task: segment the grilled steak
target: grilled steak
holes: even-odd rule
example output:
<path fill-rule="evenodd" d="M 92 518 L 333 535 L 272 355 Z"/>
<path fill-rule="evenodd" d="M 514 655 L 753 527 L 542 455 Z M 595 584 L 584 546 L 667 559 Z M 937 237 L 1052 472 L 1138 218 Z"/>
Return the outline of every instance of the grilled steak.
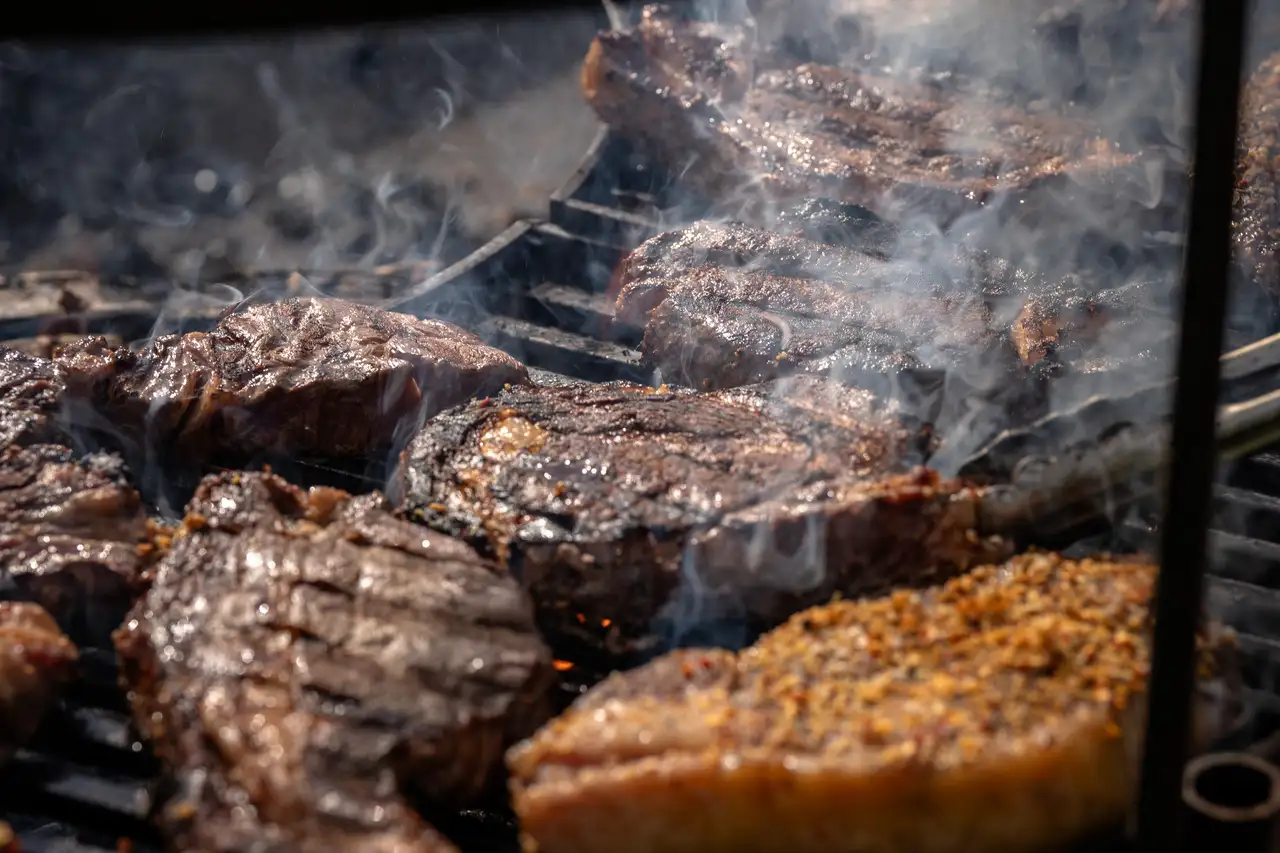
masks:
<path fill-rule="evenodd" d="M 141 353 L 106 346 L 102 339 L 88 338 L 63 350 L 58 362 L 67 377 L 69 398 L 90 405 L 96 416 L 85 421 L 104 421 L 127 438 L 145 437 L 145 446 L 166 448 L 174 459 L 207 461 L 215 457 L 227 465 L 281 457 L 363 458 L 394 445 L 400 435 L 407 438 L 426 415 L 469 398 L 528 381 L 524 367 L 506 354 L 484 345 L 477 337 L 450 325 L 333 299 L 297 298 L 257 305 L 224 317 L 212 331 L 160 337 Z"/>
<path fill-rule="evenodd" d="M 962 387 L 1018 398 L 1018 412 L 1034 413 L 1037 377 L 1068 372 L 1103 350 L 1116 357 L 1123 354 L 1118 337 L 1137 353 L 1160 331 L 1172 334 L 1172 322 L 1160 325 L 1153 289 L 1140 282 L 1102 293 L 1090 293 L 1073 277 L 1054 279 L 1032 274 L 982 252 L 950 248 L 931 261 L 918 260 L 923 246 L 902 246 L 898 231 L 869 218 L 860 222 L 855 241 L 880 257 L 846 246 L 832 246 L 796 234 L 776 234 L 743 225 L 702 222 L 648 239 L 622 261 L 616 277 L 618 320 L 644 327 L 643 354 L 667 379 L 704 388 L 723 388 L 797 372 L 819 373 L 900 397 L 907 379 L 927 393 L 945 372 Z M 1115 329 L 1140 322 L 1144 327 L 1117 336 Z"/>
<path fill-rule="evenodd" d="M 23 602 L 0 602 L 0 763 L 4 762 L 33 734 L 73 671 L 78 658 L 77 649 L 60 630 L 48 613 L 35 604 Z"/>
<path fill-rule="evenodd" d="M 469 539 L 504 560 L 532 593 L 541 627 L 561 657 L 610 666 L 700 637 L 731 644 L 839 591 L 847 593 L 920 582 L 964 568 L 997 546 L 971 535 L 976 495 L 962 484 L 910 467 L 919 456 L 913 435 L 868 393 L 799 377 L 787 382 L 710 395 L 621 384 L 511 390 L 490 401 L 455 408 L 430 420 L 406 451 L 394 479 L 402 507 L 408 516 Z"/>
<path fill-rule="evenodd" d="M 1237 258 L 1248 279 L 1280 297 L 1280 175 L 1277 164 L 1280 160 L 1280 52 L 1266 58 L 1248 81 L 1242 97 L 1241 122 L 1237 151 L 1237 182 L 1233 213 L 1233 236 Z"/>
<path fill-rule="evenodd" d="M 605 124 L 636 141 L 708 200 L 778 201 L 819 194 L 884 210 L 917 209 L 943 221 L 1001 195 L 1024 199 L 1033 189 L 1070 178 L 1081 185 L 1112 178 L 1134 165 L 1134 156 L 1121 153 L 1080 121 L 949 97 L 944 91 L 812 63 L 791 67 L 769 68 L 765 56 L 753 56 L 744 30 L 688 20 L 664 5 L 646 7 L 641 23 L 629 31 L 600 33 L 589 51 L 582 71 L 587 99 Z"/>
<path fill-rule="evenodd" d="M 594 851 L 1035 851 L 1061 848 L 1091 830 L 1109 827 L 1124 818 L 1137 756 L 1133 737 L 1142 717 L 1142 694 L 1149 665 L 1147 631 L 1155 567 L 1140 562 L 1086 560 L 1073 562 L 1051 554 L 1020 556 L 921 592 L 898 591 L 879 599 L 835 603 L 801 613 L 739 655 L 716 650 L 680 651 L 634 671 L 613 675 L 582 698 L 565 714 L 509 753 L 514 802 L 529 849 L 540 853 L 594 853 Z M 1198 705 L 1197 746 L 1222 729 L 1235 710 L 1232 694 L 1208 689 L 1230 685 L 1235 671 L 1226 638 L 1205 639 L 1205 663 L 1223 673 L 1218 684 L 1208 684 Z"/>
<path fill-rule="evenodd" d="M 174 850 L 228 853 L 259 851 L 434 851 L 450 847 L 407 806 L 402 791 L 451 807 L 472 800 L 493 784 L 504 748 L 547 718 L 552 659 L 535 631 L 530 605 L 516 584 L 462 543 L 390 516 L 377 493 L 354 498 L 331 488 L 302 492 L 272 474 L 227 474 L 204 479 L 188 508 L 185 530 L 158 566 L 153 585 L 115 637 L 137 722 L 174 778 L 177 795 L 161 820 Z"/>
<path fill-rule="evenodd" d="M 41 443 L 63 443 L 65 439 L 55 420 L 60 406 L 63 384 L 52 361 L 0 346 L 0 447 Z"/>
<path fill-rule="evenodd" d="M 24 598 L 40 603 L 75 637 L 103 638 L 116 627 L 136 596 L 141 566 L 138 548 L 147 527 L 138 493 L 124 481 L 118 458 L 98 454 L 76 462 L 67 448 L 51 445 L 38 445 L 26 448 L 12 446 L 0 452 L 0 598 Z"/>

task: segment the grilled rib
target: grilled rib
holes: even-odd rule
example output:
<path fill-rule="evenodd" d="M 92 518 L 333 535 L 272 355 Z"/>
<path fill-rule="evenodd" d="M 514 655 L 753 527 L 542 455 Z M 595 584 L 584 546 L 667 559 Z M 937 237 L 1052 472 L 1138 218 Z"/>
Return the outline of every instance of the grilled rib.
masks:
<path fill-rule="evenodd" d="M 1053 554 L 1033 554 L 976 569 L 939 587 L 808 609 L 739 654 L 716 650 L 681 651 L 604 681 L 543 730 L 508 754 L 515 806 L 529 853 L 594 853 L 656 850 L 749 853 L 779 850 L 870 853 L 1010 851 L 1024 853 L 1058 848 L 1124 818 L 1133 779 L 1149 658 L 1148 634 L 1154 565 L 1132 560 L 1067 560 Z M 1204 692 L 1197 697 L 1196 747 L 1235 718 L 1234 668 L 1228 638 L 1206 636 L 1202 643 Z"/>

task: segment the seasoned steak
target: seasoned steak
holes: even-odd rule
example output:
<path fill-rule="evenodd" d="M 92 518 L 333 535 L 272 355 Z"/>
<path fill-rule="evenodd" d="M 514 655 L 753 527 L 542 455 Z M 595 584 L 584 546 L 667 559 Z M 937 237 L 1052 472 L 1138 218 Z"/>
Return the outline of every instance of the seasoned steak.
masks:
<path fill-rule="evenodd" d="M 613 675 L 508 756 L 515 805 L 528 849 L 546 853 L 662 850 L 737 853 L 858 851 L 864 853 L 1007 851 L 1027 853 L 1060 848 L 1122 821 L 1130 803 L 1150 655 L 1148 633 L 1155 566 L 1131 560 L 1067 560 L 1052 554 L 1033 554 L 986 566 L 932 589 L 836 603 L 804 611 L 739 655 L 712 649 L 677 652 L 636 670 Z M 1228 638 L 1206 635 L 1200 647 L 1205 669 L 1213 673 L 1196 704 L 1196 747 L 1225 729 L 1238 709 L 1237 674 Z"/>
<path fill-rule="evenodd" d="M 1023 198 L 1040 186 L 1070 179 L 1081 184 L 1103 180 L 1134 165 L 1134 156 L 1119 152 L 1082 121 L 951 97 L 944 91 L 816 63 L 771 68 L 762 56 L 753 56 L 749 38 L 741 28 L 689 21 L 668 6 L 646 6 L 641 22 L 631 30 L 601 33 L 591 46 L 583 67 L 583 86 L 588 101 L 606 125 L 637 142 L 706 199 L 779 202 L 817 194 L 893 212 L 905 208 L 923 211 L 944 221 L 1002 195 Z"/>
<path fill-rule="evenodd" d="M 0 598 L 25 598 L 39 603 L 76 637 L 103 638 L 118 625 L 137 595 L 141 569 L 139 547 L 147 529 L 139 494 L 125 481 L 118 458 L 98 454 L 77 462 L 68 449 L 51 444 L 23 448 L 12 446 L 0 452 Z"/>
<path fill-rule="evenodd" d="M 0 602 L 0 765 L 8 760 L 34 733 L 45 715 L 56 700 L 64 684 L 73 674 L 79 655 L 73 643 L 63 634 L 49 614 L 37 605 L 25 602 Z"/>
<path fill-rule="evenodd" d="M 0 447 L 41 443 L 65 443 L 65 438 L 56 422 L 64 384 L 51 361 L 0 345 Z"/>
<path fill-rule="evenodd" d="M 280 302 L 254 305 L 226 316 L 210 331 L 160 337 L 141 353 L 106 346 L 101 339 L 89 338 L 65 348 L 57 361 L 67 377 L 69 396 L 94 410 L 88 425 L 103 421 L 130 440 L 145 436 L 145 446 L 166 448 L 172 458 L 246 463 L 273 456 L 368 457 L 411 435 L 423 418 L 443 408 L 500 389 L 503 385 L 529 382 L 525 368 L 505 353 L 484 345 L 476 336 L 448 324 L 334 299 L 294 298 Z"/>
<path fill-rule="evenodd" d="M 963 484 L 910 467 L 920 458 L 915 436 L 867 393 L 800 377 L 792 381 L 709 395 L 620 384 L 520 389 L 442 413 L 427 424 L 405 452 L 393 482 L 406 515 L 462 536 L 504 560 L 533 596 L 540 625 L 561 658 L 614 665 L 699 636 L 733 645 L 751 632 L 776 624 L 801 607 L 846 593 L 921 582 L 965 568 L 995 547 L 971 534 L 977 496 Z"/>
<path fill-rule="evenodd" d="M 189 506 L 184 529 L 156 570 L 154 584 L 115 637 L 136 720 L 174 779 L 177 795 L 160 820 L 174 850 L 217 852 L 359 850 L 414 853 L 452 848 L 407 805 L 406 794 L 451 807 L 476 799 L 494 783 L 504 748 L 546 720 L 553 670 L 524 593 L 505 573 L 460 542 L 391 517 L 378 493 L 354 498 L 331 488 L 301 492 L 274 475 L 242 473 L 205 478 Z"/>
<path fill-rule="evenodd" d="M 1280 53 L 1275 53 L 1263 61 L 1247 83 L 1242 97 L 1240 129 L 1237 150 L 1237 181 L 1233 212 L 1233 238 L 1237 258 L 1247 278 L 1276 296 L 1280 296 L 1280 157 Z"/>
<path fill-rule="evenodd" d="M 779 234 L 743 225 L 702 222 L 649 239 L 622 260 L 615 278 L 618 320 L 644 328 L 643 355 L 666 379 L 703 388 L 724 388 L 796 372 L 816 373 L 899 396 L 908 379 L 927 391 L 943 373 L 966 389 L 1025 398 L 1016 408 L 1027 411 L 1035 396 L 1035 378 L 1066 370 L 1102 350 L 1120 356 L 1118 336 L 1138 350 L 1160 331 L 1172 332 L 1172 320 L 1162 326 L 1154 288 L 1140 282 L 1094 294 L 1073 277 L 1050 279 L 981 252 L 947 247 L 940 257 L 919 261 L 922 245 L 902 246 L 898 231 L 871 218 L 861 222 L 861 237 L 872 237 L 874 254 L 793 234 Z M 1122 336 L 1115 330 L 1135 326 Z"/>

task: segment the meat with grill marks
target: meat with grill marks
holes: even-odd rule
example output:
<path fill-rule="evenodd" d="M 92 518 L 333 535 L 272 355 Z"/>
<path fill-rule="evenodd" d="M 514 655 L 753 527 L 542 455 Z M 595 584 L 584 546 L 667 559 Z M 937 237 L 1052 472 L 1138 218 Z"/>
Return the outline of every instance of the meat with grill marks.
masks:
<path fill-rule="evenodd" d="M 508 355 L 483 344 L 477 337 L 452 325 L 335 299 L 295 298 L 252 306 L 229 313 L 210 331 L 159 337 L 140 353 L 108 346 L 101 338 L 88 338 L 64 348 L 57 361 L 67 378 L 69 400 L 80 409 L 77 418 L 87 428 L 105 428 L 139 453 L 139 469 L 153 461 L 145 457 L 148 449 L 164 449 L 167 459 L 217 461 L 227 467 L 295 457 L 364 459 L 385 451 L 412 434 L 422 419 L 448 406 L 513 385 L 530 382 L 524 367 Z"/>
<path fill-rule="evenodd" d="M 1280 297 L 1280 53 L 1275 53 L 1264 60 L 1247 82 L 1242 99 L 1236 166 L 1237 180 L 1233 211 L 1233 237 L 1236 256 L 1248 279 L 1268 291 L 1274 297 Z"/>
<path fill-rule="evenodd" d="M 65 443 L 67 439 L 57 423 L 63 388 L 63 382 L 52 361 L 0 345 L 0 447 L 41 443 Z"/>
<path fill-rule="evenodd" d="M 660 850 L 676 853 L 831 853 L 986 852 L 1032 853 L 1062 849 L 1122 823 L 1132 798 L 1144 711 L 1155 566 L 1136 558 L 1069 560 L 1053 554 L 1031 554 L 976 569 L 941 586 L 805 610 L 740 654 L 713 649 L 679 651 L 600 683 L 560 717 L 508 754 L 514 804 L 528 850 L 543 853 L 633 853 Z M 1193 748 L 1204 748 L 1235 721 L 1240 710 L 1239 671 L 1229 636 L 1208 626 L 1200 637 L 1200 683 L 1193 705 Z"/>
<path fill-rule="evenodd" d="M 945 91 L 820 64 L 773 67 L 765 53 L 754 54 L 744 29 L 690 20 L 668 6 L 646 6 L 641 22 L 630 30 L 601 33 L 592 44 L 583 68 L 583 86 L 588 101 L 607 126 L 632 139 L 698 194 L 724 204 L 795 201 L 814 194 L 866 205 L 886 214 L 920 210 L 942 222 L 1001 197 L 1023 200 L 1045 185 L 1105 186 L 1135 166 L 1137 155 L 1122 153 L 1082 120 L 998 106 L 971 97 L 955 98 Z"/>
<path fill-rule="evenodd" d="M 73 638 L 102 640 L 114 630 L 139 593 L 143 564 L 140 552 L 147 526 L 140 497 L 125 479 L 120 459 L 99 453 L 77 461 L 69 449 L 51 444 L 26 447 L 11 446 L 0 452 L 0 599 L 27 599 L 41 604 Z"/>
<path fill-rule="evenodd" d="M 805 377 L 791 380 L 712 394 L 622 384 L 513 389 L 487 401 L 454 408 L 429 421 L 406 450 L 393 480 L 395 497 L 409 517 L 467 539 L 504 561 L 532 594 L 541 628 L 560 657 L 609 668 L 697 638 L 733 645 L 781 621 L 800 607 L 844 594 L 922 583 L 962 570 L 1004 546 L 972 534 L 978 495 L 964 484 L 917 468 L 926 441 L 868 393 Z"/>
<path fill-rule="evenodd" d="M 78 657 L 77 649 L 62 632 L 49 614 L 38 605 L 27 602 L 0 602 L 0 765 L 6 761 L 32 736 L 74 672 Z"/>
<path fill-rule="evenodd" d="M 797 372 L 816 373 L 896 395 L 912 380 L 925 391 L 948 371 L 978 392 L 1033 397 L 1035 378 L 1083 364 L 1100 349 L 1118 358 L 1127 351 L 1116 338 L 1138 345 L 1154 337 L 1160 326 L 1150 286 L 1138 282 L 1103 293 L 1089 293 L 1073 277 L 1049 280 L 982 252 L 948 246 L 932 257 L 898 249 L 898 233 L 884 224 L 864 227 L 850 245 L 832 245 L 793 233 L 775 233 L 743 225 L 702 222 L 646 240 L 623 260 L 616 275 L 618 320 L 644 327 L 643 355 L 668 380 L 707 389 L 725 388 Z M 1119 335 L 1116 330 L 1139 322 L 1147 323 L 1141 334 Z"/>
<path fill-rule="evenodd" d="M 452 845 L 417 815 L 410 802 L 453 808 L 473 802 L 500 780 L 502 750 L 547 719 L 554 671 L 549 653 L 535 630 L 531 606 L 516 582 L 461 542 L 392 517 L 378 493 L 356 497 L 328 488 L 301 492 L 274 475 L 241 473 L 205 478 L 189 506 L 183 530 L 157 568 L 153 585 L 115 637 L 137 722 L 173 779 L 176 793 L 159 818 L 173 850 L 227 853 L 258 851 L 417 853 L 452 850 Z"/>

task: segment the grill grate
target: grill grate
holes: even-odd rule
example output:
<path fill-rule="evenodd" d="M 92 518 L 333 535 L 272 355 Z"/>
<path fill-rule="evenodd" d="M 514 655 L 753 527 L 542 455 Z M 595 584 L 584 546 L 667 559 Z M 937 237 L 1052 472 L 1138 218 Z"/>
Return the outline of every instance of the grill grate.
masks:
<path fill-rule="evenodd" d="M 662 227 L 662 181 L 638 165 L 621 144 L 602 133 L 584 168 L 552 201 L 550 222 L 520 222 L 463 261 L 425 280 L 420 269 L 308 277 L 311 288 L 349 298 L 393 299 L 395 310 L 440 316 L 472 329 L 529 365 L 536 380 L 550 385 L 576 379 L 650 381 L 653 377 L 638 358 L 639 329 L 615 325 L 608 284 L 624 248 Z M 132 733 L 123 700 L 114 682 L 114 661 L 109 652 L 86 650 L 86 677 L 28 750 L 0 778 L 0 818 L 17 830 L 25 853 L 92 853 L 121 850 L 150 853 L 161 846 L 146 817 L 157 794 L 157 765 Z M 1247 685 L 1250 723 L 1235 736 L 1243 746 L 1280 731 L 1280 496 L 1280 453 L 1264 453 L 1238 465 L 1217 489 L 1209 599 L 1239 633 Z M 114 290 L 100 286 L 98 298 L 74 314 L 40 315 L 35 297 L 0 316 L 0 339 L 28 338 L 56 332 L 113 332 L 128 340 L 146 336 L 155 324 L 158 299 L 143 285 Z M 427 816 L 469 853 L 518 849 L 510 816 L 497 810 Z M 1155 541 L 1152 527 L 1129 522 L 1122 535 L 1137 547 L 1151 548 Z M 252 282 L 253 288 L 290 290 L 291 276 L 270 274 Z M 184 329 L 211 325 L 218 312 L 210 310 L 191 317 Z M 59 286 L 56 281 L 26 287 Z M 578 691 L 567 687 L 566 700 Z"/>

